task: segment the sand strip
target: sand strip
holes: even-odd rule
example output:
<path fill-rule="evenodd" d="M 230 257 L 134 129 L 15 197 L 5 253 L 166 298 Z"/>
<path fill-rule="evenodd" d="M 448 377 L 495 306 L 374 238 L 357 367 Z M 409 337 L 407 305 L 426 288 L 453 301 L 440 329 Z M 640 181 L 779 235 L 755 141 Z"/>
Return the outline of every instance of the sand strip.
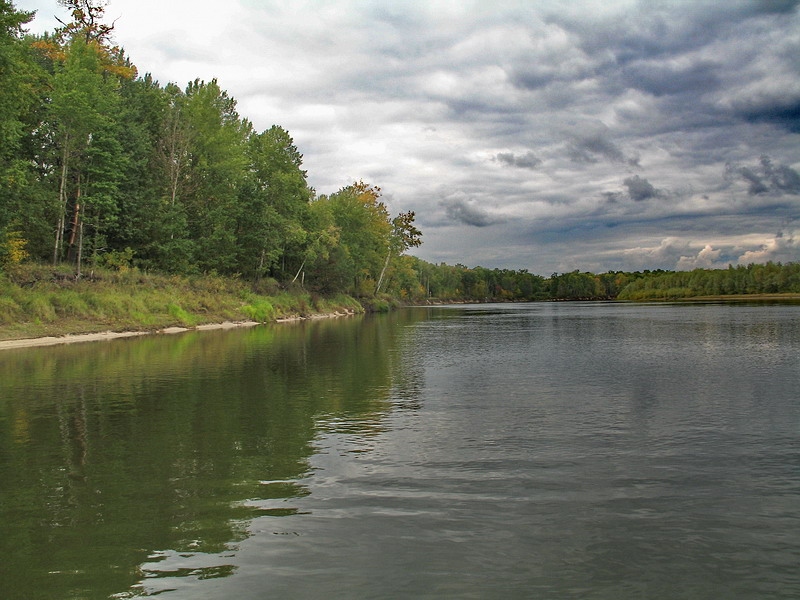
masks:
<path fill-rule="evenodd" d="M 229 329 L 259 325 L 259 323 L 251 321 L 243 322 L 227 322 L 201 325 L 193 328 L 171 327 L 154 331 L 137 331 L 115 332 L 109 331 L 105 332 L 82 334 L 72 334 L 61 336 L 51 336 L 47 337 L 0 341 L 0 350 L 9 349 L 46 346 L 84 342 L 103 341 L 153 334 L 172 334 L 195 330 Z"/>

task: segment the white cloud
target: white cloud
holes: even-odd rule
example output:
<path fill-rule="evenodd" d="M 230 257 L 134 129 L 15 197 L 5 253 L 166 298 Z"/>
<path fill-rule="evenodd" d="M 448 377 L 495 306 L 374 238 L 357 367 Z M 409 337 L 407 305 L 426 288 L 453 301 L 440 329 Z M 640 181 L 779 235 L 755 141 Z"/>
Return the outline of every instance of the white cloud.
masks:
<path fill-rule="evenodd" d="M 755 263 L 764 263 L 769 261 L 780 262 L 797 261 L 800 253 L 800 230 L 782 233 L 764 242 L 758 249 L 747 251 L 738 258 L 738 263 L 744 265 Z"/>
<path fill-rule="evenodd" d="M 723 266 L 715 262 L 719 259 L 722 252 L 721 250 L 715 250 L 708 244 L 694 256 L 681 256 L 676 265 L 676 270 L 692 270 L 698 268 L 706 269 L 717 268 Z"/>

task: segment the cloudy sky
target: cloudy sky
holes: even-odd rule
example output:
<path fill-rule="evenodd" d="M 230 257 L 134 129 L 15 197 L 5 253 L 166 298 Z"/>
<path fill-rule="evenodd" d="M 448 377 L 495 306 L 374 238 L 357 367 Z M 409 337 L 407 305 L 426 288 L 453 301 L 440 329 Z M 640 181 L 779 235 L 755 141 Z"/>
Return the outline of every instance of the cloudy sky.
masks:
<path fill-rule="evenodd" d="M 391 212 L 414 210 L 425 241 L 416 254 L 427 261 L 530 270 L 543 275 L 574 270 L 686 269 L 755 262 L 800 260 L 800 0 L 492 0 L 225 0 L 108 0 L 106 20 L 116 20 L 115 41 L 124 47 L 142 74 L 149 72 L 162 83 L 215 78 L 238 102 L 239 112 L 261 130 L 278 123 L 289 131 L 303 155 L 310 183 L 320 193 L 330 193 L 360 178 L 381 188 Z M 65 11 L 53 0 L 13 0 L 17 9 L 38 10 L 31 32 L 51 31 Z"/>

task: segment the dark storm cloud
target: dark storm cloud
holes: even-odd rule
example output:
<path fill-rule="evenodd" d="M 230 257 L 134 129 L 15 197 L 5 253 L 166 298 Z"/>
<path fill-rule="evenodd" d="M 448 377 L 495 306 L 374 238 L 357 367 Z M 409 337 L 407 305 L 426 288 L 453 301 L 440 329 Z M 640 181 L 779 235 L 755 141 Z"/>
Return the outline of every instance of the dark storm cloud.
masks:
<path fill-rule="evenodd" d="M 534 169 L 539 166 L 542 162 L 532 151 L 529 151 L 523 155 L 516 155 L 510 152 L 506 153 L 498 153 L 493 159 L 497 161 L 509 166 L 526 169 Z"/>
<path fill-rule="evenodd" d="M 763 178 L 753 170 L 747 167 L 741 167 L 738 171 L 739 175 L 748 183 L 748 193 L 752 195 L 766 194 L 770 189 L 765 185 Z"/>
<path fill-rule="evenodd" d="M 612 58 L 614 64 L 625 65 L 632 61 L 687 53 L 704 47 L 712 43 L 721 36 L 733 33 L 739 42 L 746 43 L 749 31 L 742 25 L 747 22 L 758 22 L 763 16 L 789 15 L 795 12 L 800 2 L 795 1 L 747 0 L 728 0 L 724 2 L 699 1 L 695 2 L 673 3 L 643 1 L 630 5 L 627 10 L 613 11 L 595 18 L 588 18 L 579 10 L 552 10 L 547 17 L 548 21 L 555 23 L 578 36 L 579 44 L 589 53 Z"/>

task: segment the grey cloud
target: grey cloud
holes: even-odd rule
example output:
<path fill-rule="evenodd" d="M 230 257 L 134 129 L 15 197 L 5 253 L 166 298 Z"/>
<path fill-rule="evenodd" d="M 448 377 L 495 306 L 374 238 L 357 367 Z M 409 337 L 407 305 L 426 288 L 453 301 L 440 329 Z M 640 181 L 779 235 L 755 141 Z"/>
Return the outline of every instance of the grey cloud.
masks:
<path fill-rule="evenodd" d="M 758 11 L 768 14 L 785 14 L 793 12 L 800 4 L 800 0 L 758 0 L 753 3 Z"/>
<path fill-rule="evenodd" d="M 768 174 L 774 186 L 781 191 L 792 194 L 800 194 L 800 175 L 796 170 L 784 165 L 780 165 Z"/>
<path fill-rule="evenodd" d="M 462 197 L 457 197 L 444 200 L 440 203 L 445 209 L 447 215 L 451 220 L 475 227 L 485 227 L 504 222 L 504 219 L 492 216 L 487 210 L 480 206 L 475 202 Z"/>
<path fill-rule="evenodd" d="M 637 4 L 612 7 L 602 18 L 586 19 L 580 11 L 554 11 L 548 16 L 548 20 L 577 35 L 581 45 L 588 54 L 610 53 L 615 64 L 623 65 L 642 59 L 666 56 L 675 53 L 685 53 L 705 46 L 732 29 L 741 41 L 743 25 L 752 21 L 756 27 L 764 27 L 759 21 L 762 17 L 781 18 L 794 12 L 800 3 L 795 0 L 729 0 L 725 2 L 700 2 L 675 4 L 651 2 L 647 0 L 641 0 Z"/>
<path fill-rule="evenodd" d="M 493 159 L 497 161 L 509 166 L 527 169 L 534 169 L 539 166 L 542 162 L 532 151 L 529 151 L 523 155 L 516 155 L 512 152 L 504 153 L 498 153 Z"/>
<path fill-rule="evenodd" d="M 785 34 L 797 15 L 798 2 L 731 0 L 724 3 L 700 2 L 671 7 L 664 3 L 641 2 L 623 7 L 610 5 L 610 10 L 599 19 L 587 19 L 578 11 L 560 11 L 549 16 L 550 22 L 556 23 L 573 36 L 586 55 L 595 57 L 594 79 L 610 97 L 624 93 L 626 89 L 640 90 L 661 100 L 679 96 L 680 102 L 657 103 L 660 114 L 650 114 L 647 126 L 657 128 L 661 122 L 671 128 L 677 122 L 707 127 L 723 125 L 721 119 L 735 118 L 754 123 L 772 123 L 791 132 L 800 132 L 800 99 L 797 95 L 797 56 L 800 49 L 794 36 Z M 573 152 L 577 161 L 591 162 L 591 155 Z M 686 102 L 686 94 L 692 94 L 692 102 Z"/>
<path fill-rule="evenodd" d="M 628 193 L 632 200 L 637 201 L 641 201 L 662 196 L 663 194 L 652 185 L 647 179 L 641 178 L 637 175 L 633 175 L 635 176 L 627 178 L 622 183 L 628 188 Z"/>
<path fill-rule="evenodd" d="M 574 127 L 570 135 L 571 139 L 568 149 L 568 155 L 573 162 L 584 163 L 596 163 L 601 158 L 618 163 L 625 163 L 631 166 L 638 166 L 639 158 L 634 156 L 627 156 L 610 138 L 608 127 L 601 123 L 584 124 L 579 127 Z"/>
<path fill-rule="evenodd" d="M 716 71 L 719 66 L 708 61 L 705 61 L 679 68 L 671 64 L 666 64 L 649 62 L 631 65 L 623 70 L 622 75 L 624 80 L 629 87 L 645 91 L 656 96 L 673 95 L 691 92 L 705 93 L 719 87 L 721 81 Z"/>
<path fill-rule="evenodd" d="M 771 158 L 765 155 L 760 158 L 759 164 L 754 166 L 744 166 L 740 167 L 730 164 L 726 165 L 726 176 L 729 180 L 738 176 L 748 184 L 748 194 L 752 196 L 771 193 L 778 196 L 785 194 L 800 194 L 800 175 L 797 171 L 786 165 L 773 165 Z"/>
<path fill-rule="evenodd" d="M 520 69 L 512 73 L 511 80 L 514 85 L 520 88 L 532 90 L 544 87 L 550 83 L 554 78 L 551 72 L 549 73 L 527 69 Z"/>
<path fill-rule="evenodd" d="M 751 169 L 747 167 L 741 167 L 739 170 L 739 175 L 748 182 L 748 193 L 751 195 L 757 195 L 766 193 L 770 190 L 765 184 L 761 176 Z"/>
<path fill-rule="evenodd" d="M 734 112 L 747 121 L 758 123 L 766 122 L 773 123 L 794 133 L 800 133 L 800 97 L 775 97 L 771 98 L 760 98 L 754 102 L 734 102 Z"/>

